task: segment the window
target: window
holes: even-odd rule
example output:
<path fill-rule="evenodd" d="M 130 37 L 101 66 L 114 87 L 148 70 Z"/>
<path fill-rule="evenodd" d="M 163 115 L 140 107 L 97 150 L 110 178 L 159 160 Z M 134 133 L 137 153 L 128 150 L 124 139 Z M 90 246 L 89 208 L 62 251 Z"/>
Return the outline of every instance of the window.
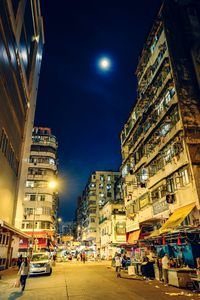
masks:
<path fill-rule="evenodd" d="M 166 150 L 164 158 L 166 163 L 170 162 L 172 157 L 173 157 L 173 153 L 172 148 L 170 148 Z"/>
<path fill-rule="evenodd" d="M 174 178 L 172 177 L 168 178 L 167 177 L 166 184 L 167 188 L 167 192 L 172 193 L 173 193 L 175 189 L 174 184 Z"/>
<path fill-rule="evenodd" d="M 109 190 L 113 187 L 112 186 L 111 184 L 107 184 L 107 190 Z"/>
<path fill-rule="evenodd" d="M 53 158 L 49 158 L 49 163 L 53 165 L 55 165 L 55 160 Z"/>
<path fill-rule="evenodd" d="M 41 221 L 40 226 L 41 229 L 50 229 L 50 222 Z"/>
<path fill-rule="evenodd" d="M 107 181 L 111 181 L 111 176 L 109 174 L 107 177 Z"/>
<path fill-rule="evenodd" d="M 43 207 L 42 210 L 42 214 L 45 215 L 50 215 L 51 213 L 51 208 L 47 207 Z"/>
<path fill-rule="evenodd" d="M 26 223 L 26 229 L 32 229 L 33 227 L 33 222 L 29 222 L 31 223 Z"/>
<path fill-rule="evenodd" d="M 104 181 L 104 175 L 100 175 L 100 181 Z"/>
<path fill-rule="evenodd" d="M 26 187 L 29 188 L 33 188 L 34 186 L 34 181 L 26 181 Z"/>
<path fill-rule="evenodd" d="M 95 223 L 95 218 L 90 218 L 90 222 Z"/>
<path fill-rule="evenodd" d="M 38 198 L 39 201 L 45 201 L 45 195 L 39 195 Z"/>
<path fill-rule="evenodd" d="M 45 229 L 45 222 L 43 220 L 41 223 L 41 229 Z"/>
<path fill-rule="evenodd" d="M 100 183 L 99 186 L 100 190 L 101 189 L 104 187 L 103 183 Z"/>
<path fill-rule="evenodd" d="M 180 171 L 179 170 L 179 174 L 181 181 L 182 186 L 184 186 L 188 184 L 189 184 L 190 180 L 189 179 L 188 171 L 186 168 L 184 169 Z"/>
<path fill-rule="evenodd" d="M 154 190 L 151 192 L 151 198 L 153 203 L 158 201 L 160 197 L 159 196 L 159 192 L 158 188 Z"/>
<path fill-rule="evenodd" d="M 4 129 L 2 129 L 2 132 L 0 142 L 0 147 L 4 155 L 6 156 L 8 145 L 8 138 L 6 134 Z"/>
<path fill-rule="evenodd" d="M 36 196 L 37 195 L 34 194 L 30 195 L 30 201 L 36 201 Z"/>
<path fill-rule="evenodd" d="M 26 215 L 32 215 L 33 214 L 33 210 L 35 209 L 31 208 L 25 208 L 24 211 Z"/>
<path fill-rule="evenodd" d="M 112 193 L 111 192 L 107 192 L 107 197 L 112 197 Z"/>
<path fill-rule="evenodd" d="M 18 160 L 15 155 L 13 148 L 9 141 L 8 136 L 6 134 L 4 129 L 2 129 L 2 131 L 0 139 L 0 148 L 2 152 L 5 156 L 7 158 L 8 162 L 11 167 L 15 172 L 17 175 L 18 168 L 18 164 L 19 164 Z"/>

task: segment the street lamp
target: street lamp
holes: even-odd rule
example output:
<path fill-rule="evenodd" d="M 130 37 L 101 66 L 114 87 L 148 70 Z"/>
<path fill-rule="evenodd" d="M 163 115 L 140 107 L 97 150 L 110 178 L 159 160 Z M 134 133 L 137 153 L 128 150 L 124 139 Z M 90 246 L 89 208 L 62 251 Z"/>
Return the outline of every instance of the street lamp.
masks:
<path fill-rule="evenodd" d="M 57 186 L 57 182 L 52 180 L 53 181 L 48 182 L 48 187 L 52 189 L 55 189 Z"/>

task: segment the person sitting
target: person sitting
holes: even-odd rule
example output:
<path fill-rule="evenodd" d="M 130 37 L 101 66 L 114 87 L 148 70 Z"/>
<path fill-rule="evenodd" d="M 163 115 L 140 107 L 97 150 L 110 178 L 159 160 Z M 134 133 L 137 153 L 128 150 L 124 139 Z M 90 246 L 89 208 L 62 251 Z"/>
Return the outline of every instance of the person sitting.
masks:
<path fill-rule="evenodd" d="M 122 259 L 122 268 L 125 269 L 126 268 L 127 258 L 125 254 Z"/>
<path fill-rule="evenodd" d="M 170 258 L 169 263 L 170 268 L 175 268 L 176 266 L 176 260 L 175 262 L 174 258 Z"/>

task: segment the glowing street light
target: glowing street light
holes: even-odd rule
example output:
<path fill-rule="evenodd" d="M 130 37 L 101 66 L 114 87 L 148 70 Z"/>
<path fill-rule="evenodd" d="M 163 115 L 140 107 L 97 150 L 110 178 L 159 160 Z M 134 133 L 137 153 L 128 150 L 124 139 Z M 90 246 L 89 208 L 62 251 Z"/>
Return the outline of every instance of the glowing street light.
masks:
<path fill-rule="evenodd" d="M 57 186 L 57 182 L 55 181 L 51 181 L 48 183 L 48 187 L 52 189 L 55 189 Z"/>

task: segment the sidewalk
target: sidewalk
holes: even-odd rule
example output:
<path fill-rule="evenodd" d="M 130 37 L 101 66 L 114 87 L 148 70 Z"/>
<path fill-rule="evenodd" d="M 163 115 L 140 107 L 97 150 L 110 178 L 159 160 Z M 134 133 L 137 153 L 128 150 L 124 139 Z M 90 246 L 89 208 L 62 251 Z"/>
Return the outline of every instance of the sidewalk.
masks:
<path fill-rule="evenodd" d="M 9 277 L 16 276 L 16 275 L 18 271 L 18 267 L 10 267 L 10 268 L 3 270 L 0 271 L 0 280 L 3 280 Z"/>
<path fill-rule="evenodd" d="M 16 267 L 11 267 L 11 268 L 0 271 L 0 299 L 4 299 L 3 296 L 4 295 L 6 291 L 11 291 L 9 290 L 14 289 L 14 283 L 17 276 L 18 268 Z"/>

